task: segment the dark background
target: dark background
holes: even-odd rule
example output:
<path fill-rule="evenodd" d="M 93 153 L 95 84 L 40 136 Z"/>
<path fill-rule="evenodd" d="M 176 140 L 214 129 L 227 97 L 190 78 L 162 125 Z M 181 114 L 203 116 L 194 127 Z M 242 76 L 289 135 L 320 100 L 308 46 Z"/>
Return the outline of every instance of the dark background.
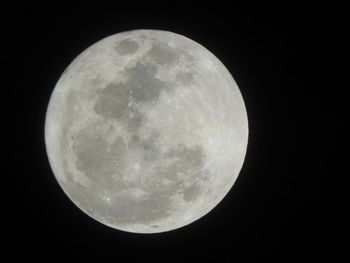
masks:
<path fill-rule="evenodd" d="M 10 10 L 10 19 L 3 24 L 9 29 L 11 44 L 15 49 L 15 84 L 6 89 L 4 105 L 9 104 L 6 129 L 9 136 L 5 143 L 7 154 L 10 158 L 9 173 L 15 187 L 4 187 L 3 192 L 8 192 L 6 202 L 11 204 L 6 217 L 12 222 L 4 225 L 9 234 L 6 242 L 12 257 L 22 257 L 49 260 L 56 258 L 102 261 L 111 260 L 121 261 L 148 260 L 167 262 L 175 258 L 185 262 L 192 256 L 194 261 L 223 262 L 239 262 L 243 259 L 276 259 L 282 262 L 289 260 L 321 259 L 327 256 L 336 257 L 342 249 L 339 244 L 334 198 L 330 195 L 332 184 L 342 171 L 336 167 L 329 169 L 326 164 L 337 155 L 337 147 L 341 142 L 337 135 L 344 121 L 333 112 L 339 89 L 321 84 L 325 77 L 324 69 L 329 49 L 329 32 L 333 31 L 327 6 L 323 8 L 287 5 L 283 6 L 252 6 L 245 9 L 227 5 L 220 7 L 202 3 L 200 7 L 174 3 L 168 5 L 165 1 L 153 6 L 123 6 L 118 3 L 105 7 L 85 5 L 78 8 L 70 5 L 53 6 L 19 6 Z M 249 141 L 246 159 L 239 177 L 231 191 L 217 207 L 195 223 L 171 232 L 150 235 L 134 234 L 111 229 L 91 219 L 70 202 L 58 185 L 50 168 L 45 150 L 44 137 L 45 112 L 52 91 L 62 72 L 77 55 L 92 44 L 107 36 L 131 29 L 162 29 L 185 35 L 206 47 L 226 65 L 238 84 L 246 104 L 249 122 Z"/>

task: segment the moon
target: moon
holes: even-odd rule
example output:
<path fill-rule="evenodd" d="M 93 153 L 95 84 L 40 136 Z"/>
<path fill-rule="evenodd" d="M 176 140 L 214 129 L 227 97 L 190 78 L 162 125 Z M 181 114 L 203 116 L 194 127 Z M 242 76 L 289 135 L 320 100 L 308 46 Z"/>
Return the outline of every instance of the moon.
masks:
<path fill-rule="evenodd" d="M 134 30 L 116 34 L 105 38 L 89 47 L 73 60 L 60 77 L 51 95 L 46 114 L 45 127 L 45 141 L 49 162 L 56 179 L 68 198 L 85 213 L 101 223 L 119 230 L 136 233 L 157 233 L 177 229 L 198 220 L 214 208 L 231 189 L 243 165 L 248 141 L 248 121 L 245 105 L 238 86 L 225 66 L 208 50 L 191 39 L 172 32 L 156 30 Z"/>

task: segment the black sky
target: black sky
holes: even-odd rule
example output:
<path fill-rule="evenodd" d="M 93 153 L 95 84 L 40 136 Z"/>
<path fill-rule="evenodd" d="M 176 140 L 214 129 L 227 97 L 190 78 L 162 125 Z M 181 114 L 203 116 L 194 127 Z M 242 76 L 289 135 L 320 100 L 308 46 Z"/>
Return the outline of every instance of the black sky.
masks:
<path fill-rule="evenodd" d="M 11 166 L 9 173 L 16 186 L 11 188 L 9 218 L 11 222 L 5 226 L 10 234 L 8 240 L 13 257 L 21 256 L 45 259 L 74 256 L 79 259 L 100 262 L 110 259 L 119 261 L 150 260 L 166 262 L 170 259 L 178 258 L 184 263 L 191 257 L 212 262 L 240 262 L 243 258 L 266 259 L 280 259 L 281 263 L 289 259 L 318 259 L 329 254 L 338 254 L 332 251 L 334 222 L 329 214 L 333 207 L 333 201 L 323 201 L 330 190 L 323 187 L 323 182 L 333 182 L 341 169 L 328 169 L 325 164 L 337 154 L 337 145 L 341 143 L 336 135 L 343 125 L 341 120 L 330 109 L 339 94 L 336 88 L 328 90 L 318 82 L 323 78 L 322 64 L 327 57 L 325 41 L 329 27 L 326 14 L 318 9 L 301 6 L 261 6 L 244 9 L 228 5 L 220 7 L 206 4 L 200 9 L 179 4 L 168 4 L 164 1 L 161 6 L 132 8 L 113 5 L 107 8 L 86 5 L 78 8 L 71 6 L 22 6 L 11 14 L 8 26 L 15 51 L 15 86 L 8 86 L 4 103 L 13 105 L 7 112 L 8 124 L 6 128 L 9 144 L 5 143 Z M 249 144 L 244 166 L 232 190 L 212 212 L 189 226 L 163 234 L 148 235 L 132 234 L 111 229 L 91 219 L 70 202 L 56 182 L 47 159 L 44 142 L 44 120 L 49 97 L 61 73 L 77 55 L 90 45 L 107 36 L 123 31 L 140 28 L 169 30 L 186 36 L 205 46 L 221 60 L 233 75 L 239 86 L 247 107 L 249 123 Z"/>

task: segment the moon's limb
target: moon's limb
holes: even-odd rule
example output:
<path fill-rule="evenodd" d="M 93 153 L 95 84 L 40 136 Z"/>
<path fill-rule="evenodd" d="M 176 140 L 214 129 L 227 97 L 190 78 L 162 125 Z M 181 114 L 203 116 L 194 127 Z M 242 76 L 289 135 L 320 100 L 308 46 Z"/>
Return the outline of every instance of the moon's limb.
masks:
<path fill-rule="evenodd" d="M 130 232 L 151 233 L 168 231 L 189 224 L 206 214 L 218 204 L 231 188 L 237 177 L 244 161 L 248 137 L 247 115 L 241 94 L 231 75 L 219 60 L 201 45 L 187 38 L 170 32 L 153 30 L 137 30 L 117 34 L 104 39 L 90 47 L 75 59 L 62 75 L 52 94 L 47 112 L 45 127 L 45 139 L 50 163 L 56 178 L 67 195 L 82 210 L 97 220 L 112 227 Z"/>

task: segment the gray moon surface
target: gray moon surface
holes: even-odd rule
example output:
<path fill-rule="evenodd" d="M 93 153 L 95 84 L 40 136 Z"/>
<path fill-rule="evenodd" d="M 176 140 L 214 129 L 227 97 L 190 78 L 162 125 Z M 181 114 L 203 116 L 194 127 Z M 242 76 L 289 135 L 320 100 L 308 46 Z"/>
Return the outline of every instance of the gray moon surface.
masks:
<path fill-rule="evenodd" d="M 233 186 L 244 162 L 248 139 L 248 121 L 244 102 L 237 84 L 226 68 L 214 55 L 201 45 L 181 35 L 166 31 L 154 30 L 134 30 L 109 36 L 89 47 L 73 60 L 61 76 L 52 93 L 46 114 L 45 127 L 45 142 L 50 165 L 59 184 L 70 200 L 89 216 L 106 225 L 124 231 L 140 233 L 155 233 L 169 231 L 190 224 L 208 213 L 220 202 Z"/>

